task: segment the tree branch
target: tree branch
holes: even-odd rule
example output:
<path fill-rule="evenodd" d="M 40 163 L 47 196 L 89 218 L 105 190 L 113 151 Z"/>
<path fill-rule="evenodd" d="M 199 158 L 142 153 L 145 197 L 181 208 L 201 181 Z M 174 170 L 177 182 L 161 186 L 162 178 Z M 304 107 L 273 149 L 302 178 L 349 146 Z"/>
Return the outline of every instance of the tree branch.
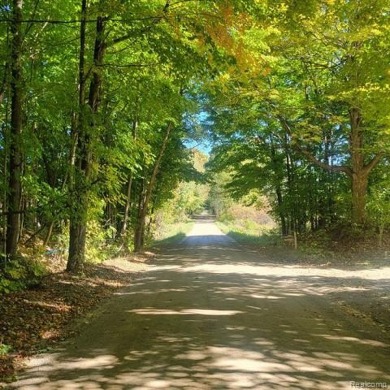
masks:
<path fill-rule="evenodd" d="M 84 21 L 81 19 L 59 20 L 60 19 L 25 19 L 20 21 L 21 24 L 79 24 L 84 22 L 87 23 L 91 23 L 96 24 L 96 18 L 92 19 L 87 19 Z M 156 16 L 147 16 L 149 17 L 135 18 L 128 19 L 124 18 L 115 18 L 111 19 L 109 17 L 107 20 L 112 22 L 127 23 L 131 23 L 139 21 L 143 21 L 152 20 L 156 19 Z M 12 19 L 6 18 L 0 18 L 0 23 L 8 23 L 12 22 Z"/>
<path fill-rule="evenodd" d="M 385 153 L 383 152 L 379 152 L 376 156 L 372 158 L 372 159 L 369 163 L 365 165 L 363 169 L 364 169 L 366 175 L 367 175 L 379 164 L 381 160 L 385 155 Z"/>
<path fill-rule="evenodd" d="M 329 172 L 333 172 L 344 173 L 348 175 L 348 176 L 352 176 L 353 172 L 351 168 L 347 166 L 331 165 L 327 163 L 321 161 L 315 157 L 312 153 L 307 150 L 303 149 L 297 142 L 293 142 L 292 147 L 307 158 L 310 162 Z M 281 116 L 277 116 L 283 128 L 292 139 L 296 138 L 292 134 L 291 128 L 286 119 Z"/>
<path fill-rule="evenodd" d="M 163 8 L 161 16 L 151 17 L 152 21 L 152 23 L 144 29 L 143 28 L 142 33 L 144 33 L 148 31 L 154 26 L 161 22 L 165 17 L 168 12 L 168 10 L 170 6 L 171 1 L 167 0 Z M 114 39 L 110 42 L 108 46 L 113 46 L 126 40 L 132 37 L 132 32 L 129 33 L 124 35 L 120 37 Z"/>
<path fill-rule="evenodd" d="M 124 68 L 143 67 L 148 67 L 159 66 L 160 64 L 156 62 L 154 63 L 144 64 L 140 63 L 126 64 L 119 64 L 105 63 L 98 65 L 96 66 L 98 67 L 105 67 Z"/>
<path fill-rule="evenodd" d="M 331 165 L 327 163 L 325 163 L 319 160 L 308 151 L 304 149 L 297 145 L 294 145 L 295 148 L 309 160 L 309 161 L 323 169 L 327 171 L 332 172 L 344 173 L 348 175 L 348 176 L 352 176 L 353 173 L 351 168 L 347 166 Z"/>

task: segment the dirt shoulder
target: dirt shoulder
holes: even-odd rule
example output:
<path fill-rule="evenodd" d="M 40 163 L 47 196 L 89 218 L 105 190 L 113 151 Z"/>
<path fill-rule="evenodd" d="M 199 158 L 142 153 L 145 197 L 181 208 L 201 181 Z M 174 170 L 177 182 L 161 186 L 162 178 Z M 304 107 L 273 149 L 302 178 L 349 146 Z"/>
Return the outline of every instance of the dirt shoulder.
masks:
<path fill-rule="evenodd" d="M 25 358 L 37 353 L 50 350 L 57 343 L 72 336 L 77 330 L 77 323 L 84 318 L 117 290 L 130 285 L 137 274 L 145 270 L 154 256 L 150 253 L 142 256 L 116 259 L 111 260 L 99 265 L 87 265 L 83 277 L 72 276 L 64 272 L 53 273 L 44 278 L 40 284 L 29 290 L 12 293 L 0 296 L 1 301 L 0 310 L 0 344 L 5 349 L 9 349 L 8 353 L 0 354 L 0 383 L 15 380 L 16 372 L 21 366 Z"/>

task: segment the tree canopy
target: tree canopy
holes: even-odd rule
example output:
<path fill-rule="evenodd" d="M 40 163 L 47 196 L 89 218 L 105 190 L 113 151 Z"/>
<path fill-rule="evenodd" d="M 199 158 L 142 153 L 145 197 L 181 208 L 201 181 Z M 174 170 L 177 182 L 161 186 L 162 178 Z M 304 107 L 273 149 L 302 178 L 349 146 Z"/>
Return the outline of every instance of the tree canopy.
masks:
<path fill-rule="evenodd" d="M 297 2 L 269 2 L 261 18 L 237 38 L 242 46 L 236 62 L 250 66 L 232 66 L 208 84 L 206 109 L 219 138 L 215 161 L 216 170 L 231 169 L 232 173 L 229 186 L 238 194 L 242 194 L 252 187 L 261 188 L 274 199 L 274 210 L 282 225 L 283 231 L 307 229 L 308 224 L 313 228 L 329 225 L 340 220 L 362 226 L 368 222 L 366 210 L 371 188 L 370 183 L 388 162 L 389 128 L 389 64 L 385 54 L 389 44 L 389 1 L 351 1 L 311 1 L 302 6 Z"/>
<path fill-rule="evenodd" d="M 328 227 L 339 222 L 364 226 L 369 223 L 383 226 L 389 190 L 388 182 L 390 71 L 387 55 L 390 47 L 389 0 L 311 0 L 306 2 L 269 0 L 120 1 L 88 0 L 56 2 L 9 0 L 0 5 L 0 167 L 2 252 L 7 260 L 17 262 L 21 245 L 39 236 L 46 245 L 61 235 L 68 243 L 68 272 L 81 272 L 93 240 L 99 237 L 106 243 L 116 243 L 131 250 L 142 250 L 147 232 L 155 212 L 173 198 L 178 199 L 185 213 L 192 213 L 207 203 L 208 190 L 194 183 L 201 175 L 192 167 L 191 152 L 185 145 L 189 140 L 207 136 L 213 144 L 209 173 L 224 172 L 227 190 L 237 199 L 255 193 L 268 198 L 283 233 Z M 185 181 L 192 182 L 191 187 L 182 187 Z"/>

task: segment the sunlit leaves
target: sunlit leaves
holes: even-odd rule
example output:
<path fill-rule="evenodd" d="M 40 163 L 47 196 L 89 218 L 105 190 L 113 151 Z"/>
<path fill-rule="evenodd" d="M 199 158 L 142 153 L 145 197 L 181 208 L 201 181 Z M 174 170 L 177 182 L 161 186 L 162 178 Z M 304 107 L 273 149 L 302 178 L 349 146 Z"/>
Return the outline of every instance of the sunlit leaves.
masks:
<path fill-rule="evenodd" d="M 209 88 L 210 104 L 210 116 L 222 139 L 245 145 L 246 151 L 238 154 L 244 159 L 248 152 L 252 134 L 256 130 L 264 140 L 267 124 L 273 123 L 274 140 L 284 152 L 289 171 L 285 173 L 292 191 L 296 191 L 294 181 L 300 174 L 300 167 L 314 161 L 319 162 L 318 166 L 332 170 L 333 165 L 360 163 L 353 166 L 354 172 L 359 176 L 363 169 L 372 169 L 370 162 L 377 164 L 383 152 L 388 150 L 389 106 L 389 64 L 386 54 L 389 48 L 389 3 L 385 1 L 372 2 L 367 0 L 353 2 L 318 0 L 311 0 L 303 3 L 292 1 L 270 1 L 251 28 L 236 31 L 235 39 L 245 50 L 231 50 L 230 54 L 235 56 L 235 67 L 227 69 L 214 79 Z M 252 181 L 254 174 L 246 165 L 244 169 L 237 171 L 237 189 L 245 187 L 245 179 Z M 363 121 L 359 128 L 352 128 L 350 112 L 358 107 Z M 361 136 L 360 147 L 350 145 L 352 131 L 358 131 Z M 319 172 L 313 172 L 313 181 L 318 174 L 323 185 L 328 185 L 328 179 L 323 180 Z M 235 154 L 238 149 L 233 145 L 228 151 Z M 267 155 L 270 151 L 258 149 L 258 153 Z M 216 150 L 218 159 L 221 152 Z M 224 151 L 225 157 L 230 153 Z M 317 189 L 317 184 L 311 183 Z M 252 62 L 245 59 L 257 60 Z"/>

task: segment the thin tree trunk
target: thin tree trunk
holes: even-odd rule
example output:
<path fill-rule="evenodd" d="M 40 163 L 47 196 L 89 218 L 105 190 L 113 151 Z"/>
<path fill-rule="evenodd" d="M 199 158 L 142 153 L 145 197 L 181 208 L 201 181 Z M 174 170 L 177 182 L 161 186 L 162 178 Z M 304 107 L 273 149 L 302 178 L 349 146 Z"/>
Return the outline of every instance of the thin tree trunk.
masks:
<path fill-rule="evenodd" d="M 7 61 L 4 66 L 4 73 L 2 83 L 0 87 L 0 106 L 3 102 L 4 98 L 7 87 L 8 82 L 9 70 L 9 64 Z M 8 32 L 7 34 L 7 45 L 8 43 Z"/>
<path fill-rule="evenodd" d="M 290 135 L 285 132 L 284 145 L 285 161 L 287 181 L 287 190 L 289 201 L 290 201 L 288 215 L 286 215 L 288 223 L 287 230 L 288 234 L 296 230 L 297 221 L 297 214 L 294 206 L 296 202 L 295 183 L 295 179 L 294 164 L 293 159 L 291 154 L 290 141 Z"/>
<path fill-rule="evenodd" d="M 172 122 L 170 122 L 167 127 L 164 139 L 162 143 L 160 151 L 154 165 L 153 171 L 146 190 L 143 202 L 141 202 L 138 216 L 137 225 L 135 230 L 134 245 L 134 251 L 137 252 L 142 250 L 143 246 L 145 227 L 145 222 L 152 193 L 154 188 L 158 173 L 160 168 L 161 162 L 165 152 L 166 147 L 167 147 L 171 131 L 173 126 Z"/>
<path fill-rule="evenodd" d="M 144 229 L 146 214 L 146 212 L 144 208 L 145 200 L 145 196 L 144 183 L 140 192 L 138 200 L 138 211 L 136 224 L 134 234 L 134 252 L 138 252 L 143 248 L 144 238 Z"/>
<path fill-rule="evenodd" d="M 128 224 L 131 205 L 131 200 L 133 181 L 133 174 L 134 173 L 130 172 L 127 185 L 126 201 L 123 220 L 122 226 L 120 232 L 120 236 L 124 236 L 126 232 Z M 133 122 L 132 131 L 133 140 L 136 140 L 137 136 L 138 121 L 136 118 Z"/>
<path fill-rule="evenodd" d="M 55 223 L 54 221 L 51 221 L 47 229 L 47 231 L 44 239 L 43 246 L 49 245 L 48 244 L 52 235 Z"/>
<path fill-rule="evenodd" d="M 22 110 L 23 98 L 21 53 L 22 51 L 22 35 L 21 31 L 22 13 L 22 0 L 13 0 L 13 20 L 11 28 L 12 37 L 11 56 L 12 60 L 11 65 L 11 80 L 10 84 L 11 96 L 11 118 L 9 148 L 9 159 L 8 202 L 7 234 L 6 241 L 6 253 L 13 258 L 16 254 L 18 245 L 21 222 L 21 211 L 22 189 L 21 177 L 22 175 L 22 126 L 23 114 Z"/>
<path fill-rule="evenodd" d="M 3 229 L 2 234 L 3 246 L 2 250 L 5 255 L 7 252 L 7 247 L 6 243 L 7 239 L 7 215 L 8 193 L 7 189 L 8 177 L 8 151 L 7 142 L 5 142 L 3 153 L 4 153 L 4 157 L 2 162 L 3 164 L 3 173 L 4 171 L 3 186 L 4 190 L 2 194 L 2 227 Z M 3 127 L 3 137 L 6 141 L 9 137 L 7 128 L 6 123 L 8 123 L 8 104 L 6 110 L 6 115 L 5 122 L 2 127 Z"/>
<path fill-rule="evenodd" d="M 383 244 L 383 238 L 385 225 L 382 221 L 379 226 L 379 231 L 378 242 L 379 248 L 382 248 Z"/>
<path fill-rule="evenodd" d="M 123 221 L 120 233 L 120 236 L 124 236 L 126 232 L 128 223 L 130 210 L 131 206 L 132 184 L 133 184 L 133 174 L 131 173 L 129 174 L 127 186 L 126 201 L 124 213 Z"/>

